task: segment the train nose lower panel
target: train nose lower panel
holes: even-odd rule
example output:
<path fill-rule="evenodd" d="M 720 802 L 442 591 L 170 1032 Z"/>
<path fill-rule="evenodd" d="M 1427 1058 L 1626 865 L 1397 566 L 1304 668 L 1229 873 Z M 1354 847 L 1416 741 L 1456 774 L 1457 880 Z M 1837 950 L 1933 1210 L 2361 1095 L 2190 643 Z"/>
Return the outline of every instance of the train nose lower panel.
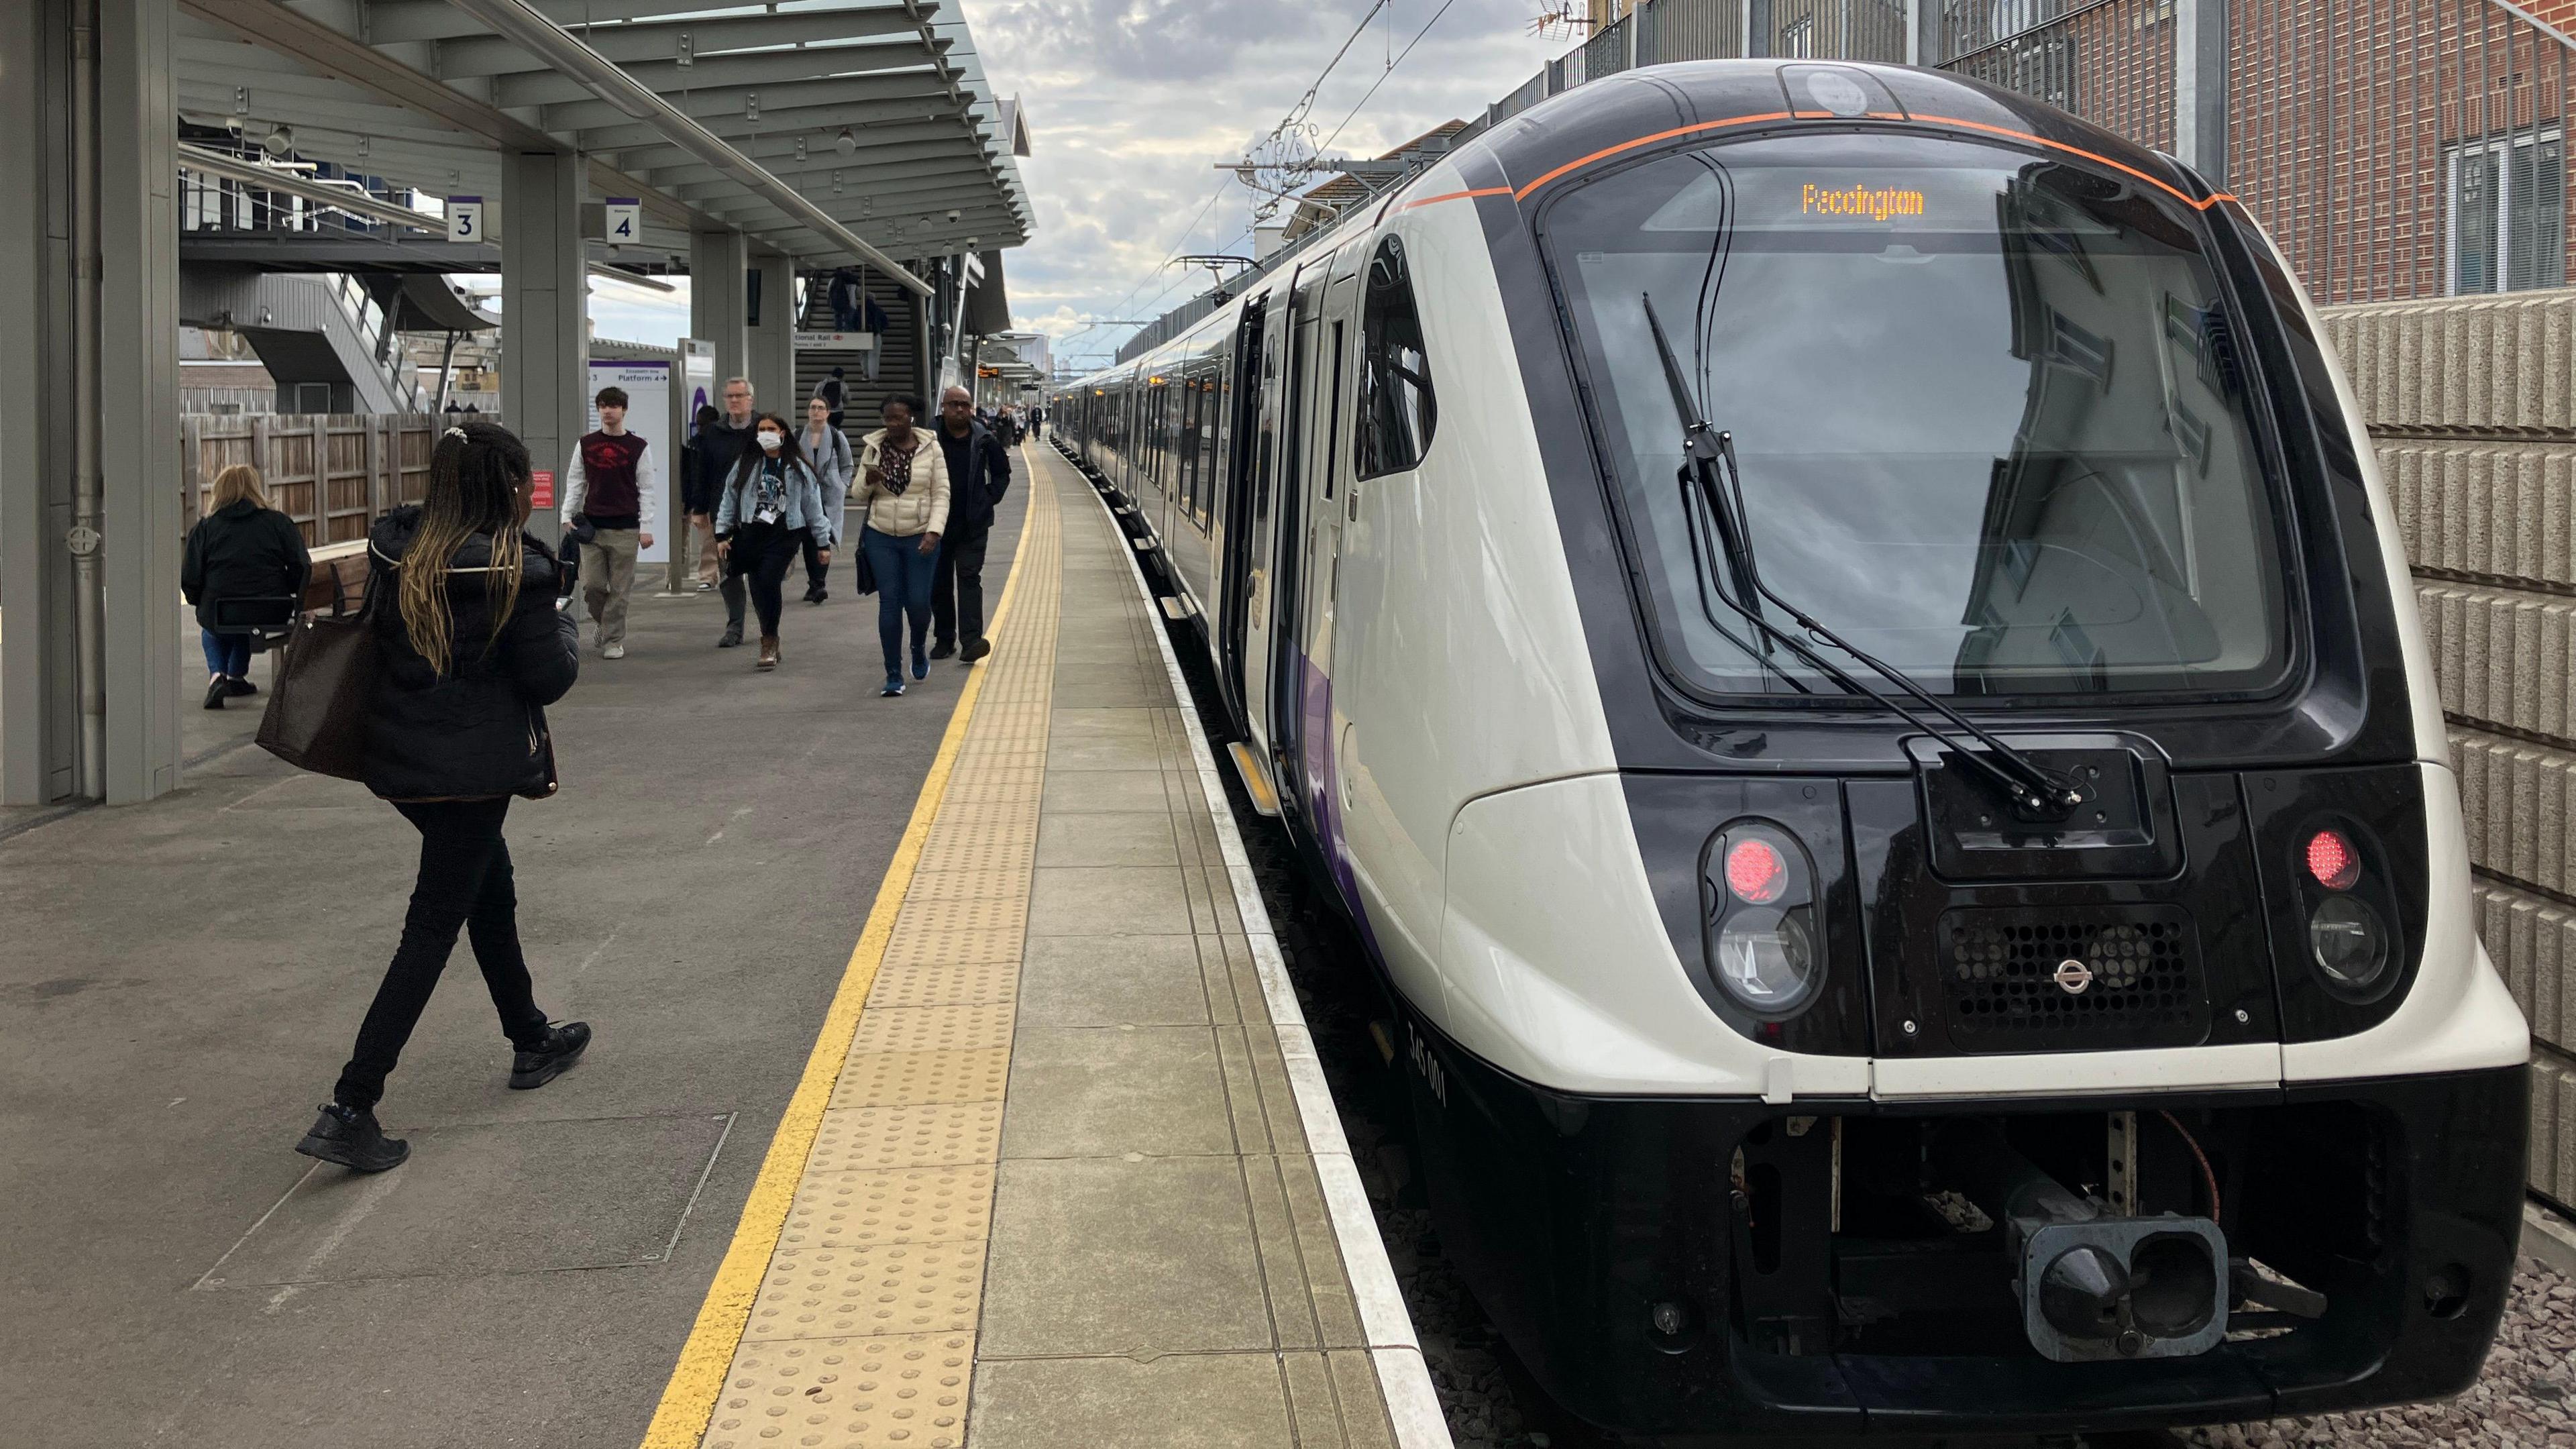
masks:
<path fill-rule="evenodd" d="M 2504 1307 L 2518 1237 L 2526 1068 L 2252 1091 L 1997 1102 L 1589 1098 L 1546 1091 L 1497 1072 L 1415 1022 L 1445 1092 L 1415 1091 L 1425 1171 L 1448 1251 L 1534 1374 L 1571 1410 L 1623 1432 L 1674 1434 L 1886 1431 L 2019 1432 L 2210 1422 L 2371 1405 L 2456 1393 L 2474 1379 Z"/>

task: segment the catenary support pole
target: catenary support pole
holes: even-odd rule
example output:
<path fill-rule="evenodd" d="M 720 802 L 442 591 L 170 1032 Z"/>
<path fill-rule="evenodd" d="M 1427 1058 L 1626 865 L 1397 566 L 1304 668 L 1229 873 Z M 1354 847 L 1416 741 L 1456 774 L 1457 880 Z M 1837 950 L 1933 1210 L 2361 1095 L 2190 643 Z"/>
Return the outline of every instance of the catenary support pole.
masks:
<path fill-rule="evenodd" d="M 2228 25 L 2227 0 L 2175 0 L 2174 60 L 2175 154 L 2214 186 L 2227 187 L 2227 125 L 2228 103 L 2227 55 Z"/>
<path fill-rule="evenodd" d="M 503 415 L 529 448 L 533 468 L 554 473 L 557 504 L 570 449 L 585 429 L 587 255 L 581 231 L 582 168 L 572 153 L 513 152 L 505 157 L 501 220 L 503 276 L 502 367 Z M 553 507 L 540 507 L 531 514 L 530 529 L 549 542 L 560 538 L 560 520 Z"/>

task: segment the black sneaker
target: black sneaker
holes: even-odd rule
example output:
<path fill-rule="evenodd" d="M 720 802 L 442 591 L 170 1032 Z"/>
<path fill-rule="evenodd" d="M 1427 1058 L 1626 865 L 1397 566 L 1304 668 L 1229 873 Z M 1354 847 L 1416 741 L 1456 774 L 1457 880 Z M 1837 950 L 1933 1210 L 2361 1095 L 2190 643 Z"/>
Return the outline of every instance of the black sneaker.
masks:
<path fill-rule="evenodd" d="M 717 648 L 739 647 L 743 642 L 743 629 L 739 622 L 729 624 L 718 642 Z"/>
<path fill-rule="evenodd" d="M 954 656 L 959 648 L 954 640 L 941 640 L 936 643 L 930 652 L 930 659 L 944 659 Z"/>
<path fill-rule="evenodd" d="M 233 677 L 227 680 L 227 694 L 237 697 L 256 695 L 259 691 L 258 686 L 247 678 Z"/>
<path fill-rule="evenodd" d="M 386 1137 L 371 1110 L 354 1109 L 334 1102 L 321 1107 L 314 1125 L 296 1146 L 298 1153 L 363 1172 L 381 1172 L 402 1164 L 409 1155 L 408 1142 Z"/>
<path fill-rule="evenodd" d="M 230 695 L 226 679 L 222 676 L 214 676 L 207 687 L 203 701 L 203 708 L 210 710 L 221 710 L 225 708 L 225 701 Z"/>
<path fill-rule="evenodd" d="M 810 586 L 803 596 L 803 601 L 810 605 L 819 605 L 827 598 L 827 590 L 821 586 Z"/>
<path fill-rule="evenodd" d="M 970 665 L 990 655 L 993 647 L 989 639 L 977 638 L 966 643 L 960 653 L 961 662 Z"/>
<path fill-rule="evenodd" d="M 546 1043 L 537 1049 L 516 1051 L 509 1087 L 515 1090 L 527 1090 L 541 1087 L 570 1068 L 586 1049 L 592 1038 L 591 1028 L 582 1021 L 551 1026 Z"/>

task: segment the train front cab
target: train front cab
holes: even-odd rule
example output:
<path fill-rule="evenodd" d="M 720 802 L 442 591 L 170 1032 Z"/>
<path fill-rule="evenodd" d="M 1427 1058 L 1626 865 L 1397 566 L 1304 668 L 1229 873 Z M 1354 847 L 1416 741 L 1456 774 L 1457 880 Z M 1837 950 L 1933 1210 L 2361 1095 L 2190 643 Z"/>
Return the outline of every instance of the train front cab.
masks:
<path fill-rule="evenodd" d="M 1436 987 L 1396 964 L 1400 1049 L 1442 1243 L 1544 1386 L 1592 1421 L 1636 1432 L 2074 1429 L 2246 1419 L 2451 1394 L 2471 1382 L 2501 1315 L 2518 1233 L 2528 1094 L 2522 1024 L 2472 933 L 2456 791 L 2391 517 L 2356 410 L 2304 296 L 2249 219 L 2181 167 L 2029 104 L 1914 71 L 1743 65 L 1671 68 L 1588 87 L 1491 134 L 1414 190 L 1469 199 L 1502 297 L 1556 301 L 1501 309 L 1529 424 L 1479 426 L 1478 456 L 1433 455 L 1421 484 L 1509 494 L 1523 436 L 1557 527 L 1616 769 L 1461 798 L 1448 841 Z M 1719 487 L 1760 547 L 1763 581 L 1988 726 L 2084 800 L 2069 817 L 2021 819 L 1965 756 L 1974 744 L 1920 702 L 1930 730 L 1873 706 L 1730 609 Z M 1740 473 L 1694 482 L 1679 391 L 1725 431 Z M 1406 220 L 1417 256 L 1460 256 L 1455 221 Z M 1388 889 L 1342 877 L 1364 918 Z M 1528 579 L 1504 608 L 1544 610 Z M 1723 1024 L 1712 1046 L 1680 1012 Z"/>

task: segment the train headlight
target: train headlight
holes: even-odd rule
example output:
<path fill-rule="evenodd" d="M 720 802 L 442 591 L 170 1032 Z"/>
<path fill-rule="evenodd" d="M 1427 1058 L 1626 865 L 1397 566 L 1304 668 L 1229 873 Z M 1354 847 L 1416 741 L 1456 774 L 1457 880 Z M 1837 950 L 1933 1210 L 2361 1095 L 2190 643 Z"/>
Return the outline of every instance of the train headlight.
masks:
<path fill-rule="evenodd" d="M 2311 914 L 2308 931 L 2311 957 L 2330 983 L 2349 991 L 2365 990 L 2376 983 L 2391 957 L 2388 933 L 2377 912 L 2356 896 L 2335 893 L 2319 903 Z"/>
<path fill-rule="evenodd" d="M 1823 976 L 1824 956 L 1815 873 L 1802 844 L 1784 828 L 1763 821 L 1739 821 L 1722 831 L 1709 852 L 1706 874 L 1711 969 L 1720 987 L 1741 1005 L 1765 1018 L 1778 1019 L 1797 1014 L 1814 1000 Z"/>

